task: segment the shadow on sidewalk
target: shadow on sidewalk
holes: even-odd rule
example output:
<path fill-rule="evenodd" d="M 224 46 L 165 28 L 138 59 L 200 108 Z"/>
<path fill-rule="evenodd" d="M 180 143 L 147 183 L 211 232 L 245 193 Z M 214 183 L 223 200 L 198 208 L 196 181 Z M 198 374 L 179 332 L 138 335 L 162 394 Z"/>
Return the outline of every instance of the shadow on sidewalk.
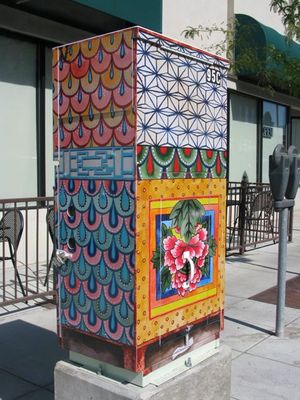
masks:
<path fill-rule="evenodd" d="M 300 309 L 300 276 L 286 280 L 286 299 L 285 303 L 286 307 Z M 277 286 L 274 286 L 266 290 L 251 297 L 250 296 L 250 300 L 254 300 L 271 304 L 277 304 Z"/>
<path fill-rule="evenodd" d="M 53 375 L 55 364 L 60 360 L 67 360 L 68 356 L 67 352 L 59 348 L 57 340 L 57 335 L 52 331 L 24 321 L 19 319 L 14 321 L 4 323 L 0 325 L 0 376 L 1 374 L 0 396 L 3 400 L 19 398 L 23 399 L 23 395 L 29 394 L 41 389 L 53 392 L 53 383 L 54 379 Z M 37 324 L 40 322 L 37 317 Z M 54 396 L 50 393 L 48 394 Z"/>

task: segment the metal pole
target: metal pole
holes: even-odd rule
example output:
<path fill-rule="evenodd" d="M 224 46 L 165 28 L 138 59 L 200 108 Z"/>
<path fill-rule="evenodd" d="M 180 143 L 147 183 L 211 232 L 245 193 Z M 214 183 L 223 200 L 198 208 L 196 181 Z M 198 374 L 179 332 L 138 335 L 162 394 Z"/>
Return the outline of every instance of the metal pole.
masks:
<path fill-rule="evenodd" d="M 239 223 L 240 245 L 240 255 L 244 254 L 245 250 L 245 237 L 246 231 L 245 233 L 246 221 L 246 206 L 248 187 L 248 177 L 246 173 L 247 172 L 244 172 L 241 183 L 241 200 L 239 210 Z"/>
<path fill-rule="evenodd" d="M 286 270 L 287 248 L 287 234 L 288 212 L 288 208 L 282 208 L 279 213 L 279 238 L 278 261 L 278 270 L 277 293 L 277 298 L 276 321 L 276 336 L 280 337 L 284 337 L 284 312 L 285 308 L 286 286 Z"/>

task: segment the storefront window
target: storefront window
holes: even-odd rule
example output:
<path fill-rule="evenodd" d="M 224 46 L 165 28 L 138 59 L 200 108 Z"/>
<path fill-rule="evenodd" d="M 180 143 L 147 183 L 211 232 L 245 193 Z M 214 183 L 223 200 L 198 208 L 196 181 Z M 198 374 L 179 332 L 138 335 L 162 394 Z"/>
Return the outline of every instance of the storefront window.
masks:
<path fill-rule="evenodd" d="M 257 177 L 257 100 L 252 98 L 236 94 L 230 94 L 230 143 L 229 147 L 230 153 L 229 180 L 232 181 L 241 181 L 243 173 L 246 171 L 250 182 L 255 182 Z"/>
<path fill-rule="evenodd" d="M 54 176 L 53 151 L 53 137 L 52 130 L 53 132 L 52 107 L 52 50 L 50 47 L 46 47 L 45 52 L 45 176 L 45 188 L 47 196 L 53 196 Z"/>
<path fill-rule="evenodd" d="M 262 181 L 264 183 L 269 183 L 269 155 L 272 154 L 274 149 L 277 144 L 287 145 L 287 107 L 271 102 L 265 101 L 248 96 L 241 95 L 236 93 L 231 93 L 230 96 L 229 147 L 229 181 L 240 181 L 244 172 L 246 172 L 250 182 Z M 295 121 L 295 130 L 300 127 Z M 259 121 L 259 115 L 263 117 Z M 261 110 L 260 114 L 257 110 Z"/>
<path fill-rule="evenodd" d="M 1 143 L 0 171 L 1 193 L 1 198 L 33 196 L 37 195 L 37 167 L 36 134 L 36 44 L 3 35 L 0 35 L 0 51 L 1 55 L 0 72 L 0 102 L 1 116 L 0 121 Z"/>
<path fill-rule="evenodd" d="M 267 183 L 269 182 L 269 157 L 272 153 L 277 144 L 281 144 L 286 145 L 287 139 L 287 108 L 283 106 L 274 103 L 263 101 L 263 110 L 262 133 L 262 182 Z"/>
<path fill-rule="evenodd" d="M 0 97 L 1 117 L 0 122 L 1 142 L 0 175 L 1 189 L 0 198 L 33 197 L 47 195 L 53 195 L 54 176 L 52 156 L 53 151 L 52 138 L 52 50 L 50 46 L 40 41 L 32 41 L 20 35 L 0 31 L 0 51 L 2 55 L 0 66 Z"/>

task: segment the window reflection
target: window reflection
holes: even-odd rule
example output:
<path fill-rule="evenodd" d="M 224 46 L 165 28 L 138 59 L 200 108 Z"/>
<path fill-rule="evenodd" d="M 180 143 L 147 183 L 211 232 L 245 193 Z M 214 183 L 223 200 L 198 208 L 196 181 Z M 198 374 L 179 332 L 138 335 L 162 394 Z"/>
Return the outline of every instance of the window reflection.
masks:
<path fill-rule="evenodd" d="M 229 179 L 232 181 L 241 181 L 244 172 L 246 172 L 250 181 L 255 183 L 257 172 L 257 100 L 253 98 L 235 94 L 231 94 L 230 99 L 230 158 Z"/>
<path fill-rule="evenodd" d="M 277 144 L 282 144 L 286 145 L 287 133 L 287 108 L 284 106 L 269 102 L 263 100 L 263 109 L 262 144 L 262 182 L 267 183 L 269 182 L 269 155 L 273 153 L 273 151 Z"/>
<path fill-rule="evenodd" d="M 263 125 L 271 127 L 276 126 L 277 126 L 277 117 L 276 104 L 264 101 L 263 104 Z"/>

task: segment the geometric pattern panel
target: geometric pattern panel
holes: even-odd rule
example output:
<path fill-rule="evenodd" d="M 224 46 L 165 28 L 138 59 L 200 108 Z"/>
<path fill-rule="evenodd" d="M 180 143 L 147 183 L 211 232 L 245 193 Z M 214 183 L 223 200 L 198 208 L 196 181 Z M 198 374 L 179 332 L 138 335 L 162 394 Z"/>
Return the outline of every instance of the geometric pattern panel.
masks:
<path fill-rule="evenodd" d="M 68 149 L 60 151 L 59 170 L 59 179 L 98 179 L 133 180 L 135 168 L 134 159 L 134 147 L 100 147 L 98 148 L 72 149 Z M 58 158 L 58 152 L 54 155 Z"/>
<path fill-rule="evenodd" d="M 139 28 L 138 32 L 139 40 L 146 41 L 152 44 L 157 47 L 162 47 L 166 50 L 173 53 L 180 57 L 182 56 L 187 58 L 191 60 L 200 61 L 204 63 L 209 64 L 216 63 L 222 67 L 228 69 L 229 65 L 228 60 L 215 54 L 213 54 L 192 46 L 190 44 L 181 42 L 171 38 L 152 31 L 145 28 Z"/>
<path fill-rule="evenodd" d="M 132 29 L 124 31 L 106 35 L 54 49 L 53 56 L 53 92 L 54 134 L 54 148 L 110 146 L 124 146 L 133 144 L 135 135 L 135 116 L 133 106 L 134 102 L 133 53 Z"/>
<path fill-rule="evenodd" d="M 155 179 L 202 178 L 225 178 L 227 170 L 227 152 L 212 150 L 203 150 L 191 148 L 184 148 L 149 146 L 143 146 L 137 145 L 137 152 L 138 179 Z"/>
<path fill-rule="evenodd" d="M 67 261 L 60 269 L 61 284 L 59 289 L 60 293 L 60 323 L 84 332 L 105 338 L 115 342 L 133 345 L 134 335 L 134 237 L 135 232 L 134 221 L 134 182 L 108 181 L 88 180 L 90 181 L 61 180 L 58 195 L 60 220 L 59 224 L 58 239 L 63 249 L 72 253 L 72 261 Z"/>
<path fill-rule="evenodd" d="M 173 331 L 202 320 L 213 313 L 220 313 L 224 306 L 224 271 L 225 249 L 224 231 L 226 210 L 225 201 L 226 179 L 197 179 L 153 180 L 137 181 L 136 195 L 139 200 L 136 204 L 136 264 L 139 271 L 136 277 L 135 285 L 136 289 L 135 301 L 139 306 L 136 311 L 136 333 L 138 346 L 165 335 Z"/>
<path fill-rule="evenodd" d="M 205 53 L 181 46 L 174 42 L 140 31 L 137 43 L 137 101 L 138 107 L 137 144 L 154 146 L 185 147 L 226 151 L 227 147 L 227 89 L 226 78 L 228 63 L 224 60 L 209 55 Z"/>

